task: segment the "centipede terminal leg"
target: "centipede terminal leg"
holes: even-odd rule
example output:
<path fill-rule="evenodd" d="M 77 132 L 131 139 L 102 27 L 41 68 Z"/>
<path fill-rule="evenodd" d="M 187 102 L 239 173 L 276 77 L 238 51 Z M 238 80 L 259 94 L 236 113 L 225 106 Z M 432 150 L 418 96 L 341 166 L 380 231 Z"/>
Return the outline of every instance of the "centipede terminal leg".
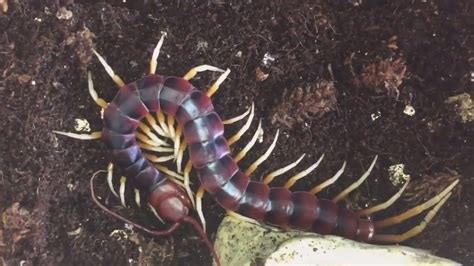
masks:
<path fill-rule="evenodd" d="M 401 234 L 392 235 L 388 234 L 375 234 L 372 239 L 372 242 L 376 242 L 380 243 L 391 244 L 399 243 L 407 240 L 421 233 L 427 226 L 430 221 L 434 218 L 437 213 L 447 200 L 452 194 L 452 192 L 450 192 L 444 196 L 434 207 L 434 208 L 429 211 L 422 221 L 411 229 Z"/>
<path fill-rule="evenodd" d="M 376 229 L 381 229 L 393 225 L 398 224 L 412 217 L 417 215 L 426 210 L 434 206 L 444 199 L 454 188 L 458 184 L 459 180 L 455 180 L 455 181 L 445 188 L 442 192 L 425 202 L 406 211 L 400 214 L 378 221 L 374 223 Z"/>

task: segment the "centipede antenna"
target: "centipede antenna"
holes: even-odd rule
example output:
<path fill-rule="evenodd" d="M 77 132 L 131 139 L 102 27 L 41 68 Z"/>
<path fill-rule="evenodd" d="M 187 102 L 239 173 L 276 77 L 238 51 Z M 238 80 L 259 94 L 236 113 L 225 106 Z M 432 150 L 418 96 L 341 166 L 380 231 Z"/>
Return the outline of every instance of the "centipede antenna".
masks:
<path fill-rule="evenodd" d="M 279 136 L 279 130 L 277 130 L 275 137 L 272 143 L 265 153 L 260 157 L 244 171 L 245 175 L 249 176 L 257 169 L 259 165 L 265 161 L 270 155 L 274 149 Z"/>
<path fill-rule="evenodd" d="M 123 222 L 131 225 L 151 235 L 159 237 L 169 235 L 178 229 L 181 224 L 179 221 L 175 223 L 166 229 L 159 231 L 155 230 L 151 230 L 128 219 L 110 210 L 100 202 L 97 198 L 95 194 L 94 183 L 95 179 L 98 174 L 107 171 L 101 170 L 94 173 L 90 179 L 90 189 L 91 197 L 95 204 L 106 213 Z"/>
<path fill-rule="evenodd" d="M 157 156 L 152 154 L 144 153 L 143 152 L 144 157 L 150 161 L 154 163 L 160 163 L 172 160 L 174 157 L 174 155 L 164 156 Z"/>
<path fill-rule="evenodd" d="M 221 69 L 214 66 L 208 65 L 202 65 L 195 67 L 188 71 L 183 77 L 183 79 L 188 80 L 189 80 L 195 77 L 197 73 L 206 71 L 219 72 L 225 72 L 225 71 Z"/>
<path fill-rule="evenodd" d="M 141 207 L 141 203 L 140 192 L 137 188 L 134 188 L 135 202 L 138 207 Z"/>
<path fill-rule="evenodd" d="M 150 61 L 150 74 L 154 74 L 156 73 L 157 65 L 158 64 L 157 60 L 159 56 L 160 50 L 163 44 L 164 40 L 164 39 L 167 35 L 167 33 L 165 32 L 163 32 L 161 37 L 156 46 L 154 49 L 151 60 Z"/>
<path fill-rule="evenodd" d="M 200 226 L 196 220 L 189 216 L 184 216 L 183 219 L 183 221 L 193 226 L 196 231 L 201 238 L 205 243 L 206 245 L 213 255 L 215 261 L 217 266 L 221 266 L 221 264 L 218 256 L 211 242 L 207 236 L 204 230 Z"/>
<path fill-rule="evenodd" d="M 355 182 L 353 183 L 348 187 L 340 193 L 334 198 L 331 200 L 335 203 L 339 202 L 340 200 L 345 198 L 348 194 L 360 186 L 366 179 L 370 174 L 378 158 L 378 155 L 376 155 L 367 171 Z"/>
<path fill-rule="evenodd" d="M 167 147 L 158 146 L 153 146 L 145 143 L 139 142 L 138 143 L 140 147 L 141 148 L 146 150 L 153 151 L 163 153 L 168 153 L 168 152 L 172 153 L 173 152 L 173 148 Z"/>
<path fill-rule="evenodd" d="M 120 199 L 122 206 L 126 208 L 125 195 L 126 182 L 126 178 L 125 176 L 121 176 L 120 179 L 120 184 L 119 191 Z"/>
<path fill-rule="evenodd" d="M 206 93 L 208 97 L 212 97 L 218 90 L 221 84 L 223 83 L 230 73 L 231 72 L 230 69 L 226 69 L 226 71 L 220 76 L 219 77 L 211 86 L 207 91 Z"/>
<path fill-rule="evenodd" d="M 289 189 L 300 179 L 306 176 L 317 168 L 320 164 L 324 158 L 325 155 L 323 153 L 318 160 L 318 161 L 306 169 L 300 172 L 293 176 L 288 180 L 284 186 L 285 188 Z"/>
<path fill-rule="evenodd" d="M 113 164 L 111 163 L 109 163 L 107 167 L 107 181 L 109 188 L 115 197 L 119 197 L 116 191 L 115 190 L 112 182 L 113 178 Z"/>
<path fill-rule="evenodd" d="M 142 122 L 140 122 L 139 121 L 138 126 L 143 133 L 153 142 L 155 143 L 155 146 L 164 146 L 168 145 L 166 142 L 160 139 L 152 132 L 151 133 L 151 128 Z"/>
<path fill-rule="evenodd" d="M 191 161 L 188 161 L 184 170 L 184 179 L 183 181 L 185 190 L 194 208 L 195 206 L 196 208 L 196 202 L 195 202 L 193 193 L 191 188 L 190 187 L 190 174 L 192 170 L 192 165 Z"/>
<path fill-rule="evenodd" d="M 206 221 L 203 213 L 202 204 L 202 198 L 204 197 L 205 191 L 204 187 L 201 184 L 197 191 L 196 196 L 196 211 L 200 219 L 203 226 L 203 229 L 205 232 L 206 228 Z"/>
<path fill-rule="evenodd" d="M 80 134 L 68 132 L 56 131 L 53 130 L 52 132 L 56 134 L 63 135 L 72 138 L 82 140 L 93 140 L 100 139 L 102 135 L 102 133 L 101 131 L 95 132 L 88 134 Z"/>
<path fill-rule="evenodd" d="M 105 109 L 107 106 L 107 102 L 101 98 L 99 98 L 97 93 L 94 88 L 91 72 L 89 70 L 87 74 L 88 80 L 88 87 L 89 93 L 94 101 L 95 101 L 97 105 L 98 105 L 103 109 Z"/>
<path fill-rule="evenodd" d="M 93 52 L 99 60 L 108 74 L 117 85 L 120 88 L 124 86 L 125 84 L 121 78 L 117 75 L 115 74 L 113 70 L 103 57 L 94 49 L 92 49 Z"/>
<path fill-rule="evenodd" d="M 460 179 L 457 179 L 447 187 L 440 193 L 429 200 L 402 213 L 398 215 L 394 216 L 378 221 L 374 223 L 376 229 L 384 228 L 393 225 L 398 224 L 412 217 L 417 215 L 426 210 L 434 206 L 449 194 L 458 183 Z"/>
<path fill-rule="evenodd" d="M 227 125 L 235 123 L 243 119 L 250 113 L 251 109 L 252 108 L 248 108 L 245 112 L 235 117 L 227 119 L 221 122 L 225 125 Z"/>
<path fill-rule="evenodd" d="M 150 125 L 159 135 L 163 137 L 167 137 L 167 136 L 163 130 L 161 128 L 156 122 L 155 118 L 150 114 L 148 113 L 145 117 L 147 121 Z"/>
<path fill-rule="evenodd" d="M 305 156 L 305 154 L 303 154 L 294 162 L 286 166 L 276 170 L 264 177 L 263 182 L 263 183 L 267 184 L 271 183 L 274 179 L 276 177 L 283 174 L 297 166 Z"/>
<path fill-rule="evenodd" d="M 232 145 L 240 139 L 245 132 L 249 129 L 251 124 L 254 117 L 254 104 L 253 102 L 250 108 L 250 113 L 248 118 L 246 122 L 238 132 L 228 139 L 228 145 L 230 146 Z"/>
<path fill-rule="evenodd" d="M 337 181 L 344 171 L 346 166 L 346 162 L 345 160 L 341 168 L 338 170 L 334 176 L 326 180 L 322 183 L 316 186 L 312 189 L 309 192 L 313 194 L 317 194 L 318 193 L 325 188 L 330 185 Z"/>
<path fill-rule="evenodd" d="M 378 212 L 385 209 L 389 207 L 400 197 L 407 187 L 409 183 L 410 179 L 411 178 L 408 178 L 402 188 L 388 200 L 375 206 L 356 212 L 358 216 L 367 216 L 376 212 Z"/>
<path fill-rule="evenodd" d="M 255 132 L 252 138 L 247 144 L 234 158 L 235 162 L 237 163 L 244 158 L 250 149 L 254 146 L 260 135 L 264 134 L 263 133 L 261 122 L 261 120 L 260 120 L 256 131 Z"/>
<path fill-rule="evenodd" d="M 429 223 L 435 216 L 443 205 L 444 205 L 447 200 L 452 194 L 452 192 L 450 192 L 444 196 L 434 207 L 434 208 L 430 210 L 421 222 L 416 226 L 409 230 L 404 233 L 396 235 L 382 234 L 375 234 L 372 238 L 372 242 L 386 243 L 390 244 L 399 243 L 407 240 L 419 234 L 426 228 Z"/>

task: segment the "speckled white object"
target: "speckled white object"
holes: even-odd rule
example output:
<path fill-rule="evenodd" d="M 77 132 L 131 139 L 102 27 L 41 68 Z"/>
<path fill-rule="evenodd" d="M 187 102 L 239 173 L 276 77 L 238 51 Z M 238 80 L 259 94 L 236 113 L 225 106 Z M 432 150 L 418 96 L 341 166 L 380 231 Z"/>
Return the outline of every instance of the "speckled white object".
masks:
<path fill-rule="evenodd" d="M 263 226 L 228 216 L 221 222 L 214 245 L 223 266 L 260 265 L 276 266 L 289 265 L 352 265 L 356 264 L 363 265 L 384 265 L 388 264 L 393 265 L 461 265 L 453 261 L 434 256 L 423 250 L 394 245 L 374 245 L 357 242 L 336 236 L 325 236 L 297 231 L 289 231 L 285 232 L 268 226 Z"/>

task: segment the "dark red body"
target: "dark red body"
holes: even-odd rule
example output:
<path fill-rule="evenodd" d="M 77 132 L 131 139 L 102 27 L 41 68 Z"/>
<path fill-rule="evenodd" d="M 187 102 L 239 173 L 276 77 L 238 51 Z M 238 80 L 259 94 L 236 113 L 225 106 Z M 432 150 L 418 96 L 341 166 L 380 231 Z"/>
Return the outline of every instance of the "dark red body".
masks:
<path fill-rule="evenodd" d="M 232 157 L 226 140 L 223 135 L 225 127 L 206 93 L 198 90 L 186 80 L 178 77 L 165 77 L 157 75 L 149 75 L 137 81 L 122 87 L 104 113 L 104 126 L 102 138 L 112 152 L 112 161 L 123 170 L 128 178 L 132 180 L 140 191 L 148 194 L 149 202 L 164 220 L 170 222 L 178 222 L 187 214 L 190 203 L 182 189 L 167 179 L 150 163 L 145 159 L 137 143 L 134 135 L 140 119 L 150 112 L 162 111 L 174 117 L 183 128 L 184 137 L 189 147 L 190 158 L 202 184 L 208 193 L 224 208 L 259 221 L 285 228 L 292 228 L 324 234 L 335 234 L 361 241 L 370 241 L 374 232 L 374 224 L 369 220 L 361 219 L 353 212 L 345 208 L 341 208 L 329 200 L 319 199 L 307 192 L 292 192 L 285 188 L 277 187 L 271 188 L 264 183 L 252 181 L 241 171 Z"/>

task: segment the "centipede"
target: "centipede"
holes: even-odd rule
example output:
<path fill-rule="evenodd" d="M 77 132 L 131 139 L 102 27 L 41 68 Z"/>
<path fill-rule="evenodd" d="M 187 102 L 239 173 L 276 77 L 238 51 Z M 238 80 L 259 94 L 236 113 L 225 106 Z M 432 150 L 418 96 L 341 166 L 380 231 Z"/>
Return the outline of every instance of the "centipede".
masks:
<path fill-rule="evenodd" d="M 254 144 L 261 129 L 261 121 L 251 141 L 238 154 L 233 155 L 230 148 L 248 128 L 254 114 L 253 106 L 245 113 L 233 119 L 223 120 L 214 108 L 211 98 L 231 72 L 207 64 L 194 67 L 183 76 L 165 76 L 156 74 L 159 53 L 166 35 L 162 34 L 151 56 L 149 73 L 140 79 L 126 84 L 112 69 L 101 55 L 92 50 L 119 89 L 113 100 L 108 103 L 98 95 L 94 88 L 90 72 L 88 76 L 89 91 L 93 99 L 103 109 L 103 130 L 89 134 L 82 134 L 59 131 L 55 133 L 79 139 L 101 139 L 106 145 L 110 159 L 108 170 L 110 178 L 113 167 L 117 167 L 145 199 L 155 214 L 171 227 L 160 231 L 152 230 L 131 221 L 111 211 L 98 200 L 94 193 L 94 176 L 90 179 L 92 199 L 106 212 L 155 236 L 163 236 L 171 234 L 183 223 L 191 224 L 204 240 L 218 263 L 218 258 L 211 243 L 197 220 L 190 216 L 191 209 L 195 206 L 203 222 L 201 200 L 205 192 L 230 214 L 245 217 L 280 228 L 307 231 L 319 234 L 332 234 L 362 242 L 391 244 L 401 242 L 420 234 L 451 195 L 459 180 L 453 182 L 438 194 L 427 201 L 404 212 L 378 221 L 368 219 L 371 214 L 388 208 L 399 198 L 408 184 L 408 179 L 398 192 L 386 201 L 370 208 L 354 211 L 337 204 L 366 179 L 377 161 L 376 155 L 367 171 L 355 182 L 332 199 L 322 199 L 316 195 L 340 177 L 345 167 L 345 162 L 333 177 L 308 191 L 291 191 L 292 187 L 298 180 L 307 175 L 318 166 L 323 159 L 323 154 L 315 164 L 293 176 L 281 187 L 274 187 L 269 185 L 275 177 L 284 173 L 296 166 L 304 155 L 295 162 L 270 173 L 261 181 L 253 180 L 249 177 L 275 147 L 278 131 L 269 149 L 247 169 L 243 170 L 238 164 Z M 418 225 L 401 234 L 384 234 L 381 229 L 398 224 L 425 211 L 429 211 Z M 210 71 L 222 73 L 207 91 L 199 90 L 190 82 L 199 72 Z M 224 125 L 239 121 L 248 115 L 248 120 L 239 132 L 229 139 L 224 136 Z M 200 187 L 194 200 L 189 187 L 189 176 L 191 171 L 195 171 Z M 173 158 L 176 162 L 176 172 L 159 165 L 159 163 Z M 183 154 L 186 149 L 189 157 L 186 167 L 182 169 Z M 149 151 L 170 152 L 170 156 L 151 155 Z M 167 144 L 157 136 L 165 136 L 173 140 L 172 146 Z M 176 180 L 183 173 L 183 182 Z"/>

